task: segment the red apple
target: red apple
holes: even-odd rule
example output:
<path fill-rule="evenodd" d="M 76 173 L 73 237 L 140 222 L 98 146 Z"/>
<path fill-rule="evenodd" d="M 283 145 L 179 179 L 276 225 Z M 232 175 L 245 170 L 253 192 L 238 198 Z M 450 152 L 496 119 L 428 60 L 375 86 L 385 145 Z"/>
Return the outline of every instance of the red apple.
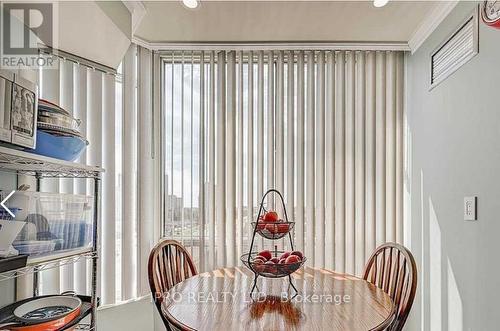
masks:
<path fill-rule="evenodd" d="M 279 260 L 279 264 L 285 264 L 286 262 L 286 258 L 282 258 Z"/>
<path fill-rule="evenodd" d="M 270 251 L 268 250 L 264 250 L 260 252 L 259 251 L 258 256 L 264 257 L 266 261 L 267 261 L 271 259 L 272 257 L 272 255 Z"/>
<path fill-rule="evenodd" d="M 292 264 L 297 263 L 301 261 L 299 257 L 296 255 L 290 255 L 290 256 L 286 258 L 285 262 L 287 263 L 285 264 Z"/>
<path fill-rule="evenodd" d="M 277 224 L 276 227 L 277 233 L 287 233 L 289 230 L 289 224 L 285 223 L 281 224 Z"/>
<path fill-rule="evenodd" d="M 279 218 L 278 214 L 274 211 L 270 211 L 266 213 L 263 218 L 265 222 L 276 222 L 280 219 Z"/>
<path fill-rule="evenodd" d="M 260 259 L 257 259 L 252 262 L 252 268 L 257 272 L 262 272 L 266 269 L 265 262 Z"/>
<path fill-rule="evenodd" d="M 259 219 L 259 221 L 257 223 L 257 230 L 260 231 L 264 230 L 266 226 L 263 221 L 264 220 Z"/>
<path fill-rule="evenodd" d="M 265 227 L 267 231 L 268 231 L 273 234 L 277 233 L 278 232 L 277 230 L 277 226 L 274 224 L 267 224 Z"/>
<path fill-rule="evenodd" d="M 269 260 L 276 264 L 279 263 L 279 259 L 276 257 L 273 258 Z"/>
<path fill-rule="evenodd" d="M 277 271 L 277 267 L 276 267 L 274 262 L 270 261 L 266 261 L 264 265 L 265 269 L 265 272 L 272 273 L 276 273 Z"/>
<path fill-rule="evenodd" d="M 290 255 L 294 255 L 298 257 L 299 257 L 300 260 L 304 259 L 303 258 L 303 253 L 299 251 L 294 251 L 290 253 Z"/>
<path fill-rule="evenodd" d="M 280 260 L 285 259 L 290 255 L 290 252 L 286 252 L 284 253 L 280 256 Z"/>
<path fill-rule="evenodd" d="M 255 257 L 252 261 L 255 262 L 258 262 L 259 261 L 263 263 L 267 261 L 264 257 L 260 256 Z"/>

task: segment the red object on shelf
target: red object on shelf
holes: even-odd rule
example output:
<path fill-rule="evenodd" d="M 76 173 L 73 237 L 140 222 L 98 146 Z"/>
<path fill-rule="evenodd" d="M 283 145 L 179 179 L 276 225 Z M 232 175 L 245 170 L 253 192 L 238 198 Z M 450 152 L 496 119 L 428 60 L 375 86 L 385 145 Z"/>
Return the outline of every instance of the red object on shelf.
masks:
<path fill-rule="evenodd" d="M 500 10 L 496 1 L 486 0 L 488 1 L 484 1 L 480 11 L 481 11 L 481 16 L 484 23 L 491 27 L 498 29 L 500 29 Z"/>

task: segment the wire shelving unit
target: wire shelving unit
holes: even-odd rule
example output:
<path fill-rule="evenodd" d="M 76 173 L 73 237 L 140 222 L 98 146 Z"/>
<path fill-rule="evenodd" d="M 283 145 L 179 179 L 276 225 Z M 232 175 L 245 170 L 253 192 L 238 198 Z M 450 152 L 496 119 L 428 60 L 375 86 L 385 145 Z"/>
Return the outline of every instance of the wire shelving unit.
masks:
<path fill-rule="evenodd" d="M 39 285 L 38 272 L 84 260 L 91 260 L 91 307 L 86 314 L 81 314 L 78 323 L 90 315 L 90 323 L 80 323 L 76 326 L 76 330 L 96 330 L 96 311 L 98 303 L 97 290 L 98 228 L 99 230 L 100 180 L 104 169 L 94 166 L 89 166 L 37 155 L 18 150 L 0 146 L 0 171 L 20 175 L 32 176 L 36 178 L 36 191 L 40 190 L 41 180 L 48 178 L 81 178 L 92 179 L 94 184 L 93 246 L 89 248 L 64 251 L 40 257 L 28 258 L 26 267 L 0 273 L 0 282 L 26 275 L 33 274 L 33 296 L 37 296 L 39 291 Z"/>

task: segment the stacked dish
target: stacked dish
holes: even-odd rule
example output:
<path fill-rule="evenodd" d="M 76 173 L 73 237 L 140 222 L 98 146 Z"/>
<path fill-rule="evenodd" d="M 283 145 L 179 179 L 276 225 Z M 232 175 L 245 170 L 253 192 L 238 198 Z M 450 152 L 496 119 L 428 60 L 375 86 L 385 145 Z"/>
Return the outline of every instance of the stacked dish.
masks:
<path fill-rule="evenodd" d="M 81 123 L 80 119 L 75 119 L 68 111 L 62 108 L 57 105 L 43 99 L 39 99 L 38 108 L 38 124 L 36 148 L 29 151 L 37 154 L 47 156 L 69 161 L 73 161 L 78 158 L 88 144 L 88 142 L 78 130 Z"/>

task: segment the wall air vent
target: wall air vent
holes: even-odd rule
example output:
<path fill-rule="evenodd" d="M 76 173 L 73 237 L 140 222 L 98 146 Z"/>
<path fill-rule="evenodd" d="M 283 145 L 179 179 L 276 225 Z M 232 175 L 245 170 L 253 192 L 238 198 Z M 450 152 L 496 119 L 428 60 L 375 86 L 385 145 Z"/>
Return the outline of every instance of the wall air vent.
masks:
<path fill-rule="evenodd" d="M 477 7 L 472 14 L 468 16 L 466 20 L 442 43 L 431 53 L 431 64 L 430 89 L 435 87 L 477 54 L 479 50 L 478 9 Z"/>

